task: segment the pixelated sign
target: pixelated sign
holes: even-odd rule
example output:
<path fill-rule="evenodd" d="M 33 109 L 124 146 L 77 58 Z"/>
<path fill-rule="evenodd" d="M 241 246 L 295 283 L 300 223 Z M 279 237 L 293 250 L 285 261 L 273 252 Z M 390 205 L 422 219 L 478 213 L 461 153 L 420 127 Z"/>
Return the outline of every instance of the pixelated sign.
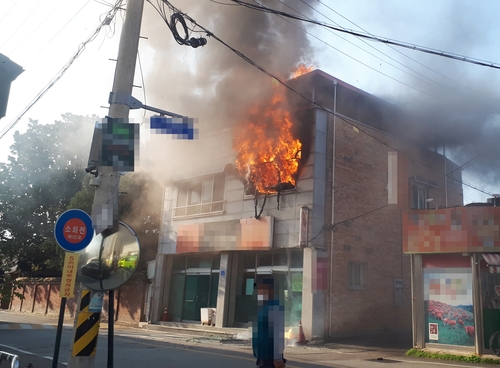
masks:
<path fill-rule="evenodd" d="M 150 116 L 150 127 L 155 133 L 160 134 L 169 134 L 175 136 L 173 137 L 179 139 L 192 140 L 198 137 L 198 130 L 194 128 L 195 119 L 186 117 L 178 118 L 174 117 L 158 116 Z"/>
<path fill-rule="evenodd" d="M 404 211 L 402 216 L 403 234 L 403 253 L 450 253 L 473 252 L 500 252 L 500 207 L 468 206 L 464 207 L 434 210 L 416 210 Z"/>
<path fill-rule="evenodd" d="M 56 241 L 65 251 L 72 252 L 80 251 L 89 245 L 92 240 L 94 233 L 92 226 L 92 221 L 89 215 L 83 211 L 78 209 L 73 209 L 65 212 L 60 216 L 56 222 L 54 229 L 54 233 Z"/>
<path fill-rule="evenodd" d="M 114 171 L 125 172 L 133 172 L 135 167 L 135 161 L 138 161 L 135 154 L 139 149 L 139 124 L 128 122 L 128 119 L 108 118 L 102 122 L 102 142 L 101 151 L 99 157 L 100 166 L 112 167 Z"/>
<path fill-rule="evenodd" d="M 66 252 L 64 262 L 62 275 L 60 289 L 60 298 L 70 298 L 74 296 L 74 289 L 76 277 L 77 269 L 79 254 L 75 253 Z"/>
<path fill-rule="evenodd" d="M 176 253 L 207 251 L 238 250 L 261 250 L 270 249 L 272 245 L 273 224 L 274 224 L 273 218 L 269 216 L 264 216 L 258 219 L 252 218 L 242 219 L 236 222 L 226 222 L 228 221 L 185 225 L 179 225 L 178 230 L 177 244 Z"/>

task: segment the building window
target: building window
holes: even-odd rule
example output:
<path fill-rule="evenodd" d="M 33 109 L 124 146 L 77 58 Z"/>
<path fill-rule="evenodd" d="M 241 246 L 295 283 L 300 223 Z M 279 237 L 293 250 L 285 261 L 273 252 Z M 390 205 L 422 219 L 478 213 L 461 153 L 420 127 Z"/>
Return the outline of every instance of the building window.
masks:
<path fill-rule="evenodd" d="M 420 185 L 416 184 L 412 184 L 411 190 L 412 200 L 412 209 L 426 209 L 427 207 L 427 187 L 425 186 Z"/>
<path fill-rule="evenodd" d="M 220 214 L 224 212 L 225 173 L 216 173 L 218 174 L 209 175 L 190 180 L 181 181 L 177 182 L 177 194 L 176 205 L 174 209 L 173 218 L 195 217 L 199 216 Z"/>
<path fill-rule="evenodd" d="M 367 277 L 366 268 L 366 263 L 354 262 L 348 262 L 349 285 L 349 289 L 358 290 L 366 290 L 366 281 Z"/>

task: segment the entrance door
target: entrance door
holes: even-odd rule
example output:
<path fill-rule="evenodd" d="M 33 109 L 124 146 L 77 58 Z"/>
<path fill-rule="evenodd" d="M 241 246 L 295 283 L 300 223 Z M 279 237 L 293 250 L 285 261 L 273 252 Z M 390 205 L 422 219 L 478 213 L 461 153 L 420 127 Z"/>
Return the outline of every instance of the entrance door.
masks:
<path fill-rule="evenodd" d="M 208 308 L 208 303 L 210 283 L 210 275 L 186 275 L 185 291 L 184 296 L 184 306 L 182 318 L 183 320 L 192 321 L 201 321 L 200 308 Z"/>

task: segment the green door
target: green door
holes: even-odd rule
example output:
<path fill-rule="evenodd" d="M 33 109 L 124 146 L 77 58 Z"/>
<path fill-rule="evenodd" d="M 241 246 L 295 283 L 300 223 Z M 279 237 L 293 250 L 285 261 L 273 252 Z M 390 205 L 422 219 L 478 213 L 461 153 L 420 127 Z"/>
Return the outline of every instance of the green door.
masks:
<path fill-rule="evenodd" d="M 210 284 L 210 275 L 187 275 L 186 278 L 184 300 L 184 306 L 182 319 L 188 321 L 201 321 L 200 308 L 204 308 L 208 307 L 209 292 Z"/>

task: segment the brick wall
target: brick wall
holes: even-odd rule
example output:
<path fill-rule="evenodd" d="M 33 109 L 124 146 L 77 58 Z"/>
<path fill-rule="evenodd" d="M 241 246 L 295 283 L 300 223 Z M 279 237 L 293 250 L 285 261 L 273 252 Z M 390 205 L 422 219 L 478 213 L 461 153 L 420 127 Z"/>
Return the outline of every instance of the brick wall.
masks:
<path fill-rule="evenodd" d="M 434 203 L 445 206 L 444 157 L 434 152 L 414 146 L 366 126 L 359 125 L 360 129 L 354 129 L 350 123 L 337 118 L 336 122 L 334 190 L 334 223 L 338 223 L 333 234 L 333 246 L 331 250 L 331 308 L 327 314 L 331 312 L 332 335 L 337 336 L 386 330 L 411 330 L 410 256 L 402 254 L 401 214 L 399 210 L 382 207 L 387 204 L 388 152 L 397 150 L 408 154 L 410 161 L 410 175 L 419 175 L 438 182 L 438 188 L 430 188 L 428 196 L 434 198 Z M 362 290 L 349 289 L 348 262 L 366 263 L 367 280 L 366 288 Z M 462 189 L 451 184 L 448 180 L 448 206 L 462 204 Z M 403 278 L 403 305 L 395 308 L 394 287 L 394 278 Z M 330 175 L 332 167 L 332 162 L 330 153 Z M 331 198 L 331 194 L 326 193 L 326 198 Z M 333 117 L 329 125 L 333 127 Z"/>
<path fill-rule="evenodd" d="M 47 278 L 45 279 L 23 279 L 22 282 L 24 286 L 21 292 L 24 296 L 23 300 L 16 298 L 12 299 L 9 309 L 15 311 L 43 315 L 58 318 L 61 299 L 59 295 L 60 278 Z M 115 291 L 115 321 L 126 324 L 137 324 L 144 319 L 144 306 L 147 287 L 149 283 L 145 278 L 143 274 L 135 274 L 130 280 Z M 66 305 L 65 316 L 74 317 L 77 309 L 77 293 L 75 290 L 75 297 L 67 299 Z M 100 318 L 107 322 L 108 300 L 107 292 L 104 299 L 103 311 Z"/>

